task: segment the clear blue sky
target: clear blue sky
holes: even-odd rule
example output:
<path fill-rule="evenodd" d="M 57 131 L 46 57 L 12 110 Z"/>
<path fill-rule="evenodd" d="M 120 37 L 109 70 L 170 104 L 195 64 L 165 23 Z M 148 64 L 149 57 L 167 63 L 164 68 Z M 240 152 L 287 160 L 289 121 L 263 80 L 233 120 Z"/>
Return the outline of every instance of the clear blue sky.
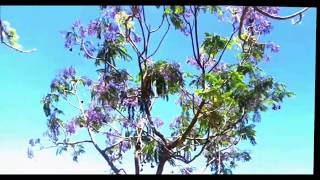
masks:
<path fill-rule="evenodd" d="M 46 119 L 42 111 L 40 100 L 49 90 L 50 82 L 59 70 L 72 65 L 76 68 L 80 75 L 85 75 L 93 78 L 97 77 L 93 63 L 78 55 L 78 51 L 70 52 L 64 49 L 63 38 L 59 32 L 70 28 L 73 22 L 78 18 L 86 24 L 98 15 L 98 8 L 94 6 L 89 7 L 75 6 L 53 6 L 49 7 L 43 6 L 27 6 L 23 7 L 15 6 L 2 6 L 1 11 L 2 20 L 8 20 L 21 37 L 20 42 L 25 49 L 38 48 L 34 54 L 21 54 L 0 44 L 0 173 L 103 173 L 107 165 L 102 158 L 94 151 L 92 146 L 87 147 L 87 153 L 80 158 L 80 164 L 72 163 L 72 157 L 68 154 L 57 157 L 54 150 L 39 152 L 33 160 L 27 159 L 26 152 L 29 138 L 40 137 L 46 129 Z M 252 158 L 251 162 L 241 163 L 233 172 L 237 174 L 252 173 L 313 173 L 314 121 L 315 67 L 316 19 L 316 9 L 313 8 L 306 12 L 302 24 L 292 26 L 291 21 L 274 21 L 274 31 L 269 35 L 263 38 L 267 41 L 272 40 L 281 46 L 280 52 L 272 56 L 272 61 L 262 65 L 267 74 L 274 76 L 278 81 L 285 83 L 289 89 L 297 95 L 293 98 L 286 99 L 280 111 L 272 111 L 262 114 L 262 122 L 257 125 L 257 146 L 252 146 L 242 142 L 241 146 L 252 151 Z M 171 31 L 166 38 L 167 42 L 162 47 L 159 54 L 154 59 L 160 58 L 173 60 L 184 64 L 187 56 L 191 56 L 191 49 L 189 43 L 179 31 Z M 166 126 L 162 127 L 161 131 L 167 133 L 166 129 L 178 112 L 173 98 L 167 103 L 161 102 L 154 107 L 153 115 L 166 119 Z M 209 16 L 204 16 L 199 25 L 205 31 L 212 31 L 228 37 L 233 27 L 227 23 L 218 23 L 215 18 L 210 20 Z M 153 22 L 159 22 L 156 11 L 149 11 L 150 15 L 147 17 Z M 281 14 L 285 15 L 295 11 L 300 8 L 283 8 Z M 132 159 L 127 159 L 126 167 L 133 169 Z M 137 69 L 130 66 L 129 72 L 135 73 Z M 190 66 L 182 65 L 185 69 L 190 70 Z M 146 170 L 147 173 L 151 173 L 155 170 Z M 197 161 L 195 165 L 202 169 Z M 169 173 L 170 169 L 164 172 Z"/>

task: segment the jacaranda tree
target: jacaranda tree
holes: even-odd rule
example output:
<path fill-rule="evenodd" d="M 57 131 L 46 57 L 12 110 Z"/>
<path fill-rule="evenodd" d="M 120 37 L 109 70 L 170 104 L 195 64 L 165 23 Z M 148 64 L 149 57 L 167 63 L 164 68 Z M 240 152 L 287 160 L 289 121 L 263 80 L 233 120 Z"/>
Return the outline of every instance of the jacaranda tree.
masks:
<path fill-rule="evenodd" d="M 272 42 L 262 42 L 261 37 L 271 32 L 272 28 L 271 19 L 278 20 L 292 19 L 294 23 L 300 22 L 303 14 L 308 8 L 287 16 L 279 16 L 279 7 L 244 6 L 158 6 L 154 7 L 134 6 L 100 6 L 101 15 L 86 26 L 78 20 L 73 24 L 71 30 L 63 32 L 66 48 L 72 52 L 79 51 L 85 58 L 92 59 L 99 77 L 96 81 L 77 74 L 74 67 L 68 67 L 56 76 L 50 85 L 51 91 L 42 99 L 43 109 L 47 119 L 48 130 L 45 135 L 57 150 L 57 154 L 68 150 L 72 151 L 73 160 L 77 161 L 79 155 L 85 152 L 83 144 L 90 143 L 106 161 L 113 174 L 126 174 L 126 170 L 121 167 L 121 160 L 133 148 L 133 165 L 136 175 L 140 173 L 144 164 L 151 164 L 157 174 L 162 174 L 165 164 L 169 163 L 174 166 L 180 163 L 187 166 L 181 166 L 181 173 L 188 174 L 195 170 L 187 165 L 200 157 L 205 158 L 204 167 L 210 167 L 213 174 L 230 174 L 238 161 L 249 161 L 251 157 L 248 151 L 240 150 L 236 145 L 243 140 L 248 140 L 252 145 L 256 144 L 255 135 L 255 124 L 261 120 L 260 113 L 269 110 L 280 110 L 280 105 L 285 97 L 290 97 L 294 93 L 286 91 L 286 86 L 265 74 L 259 66 L 261 62 L 270 60 L 270 53 L 278 53 L 279 46 Z M 182 32 L 181 36 L 190 39 L 191 51 L 186 63 L 194 67 L 193 71 L 187 72 L 181 68 L 181 59 L 173 62 L 164 59 L 152 59 L 156 55 L 161 56 L 161 46 L 170 40 L 164 38 L 170 30 Z M 181 111 L 170 125 L 171 136 L 167 137 L 158 128 L 171 120 L 152 116 L 152 106 L 161 99 L 167 100 L 173 97 L 179 97 L 179 103 L 169 106 L 179 106 Z M 205 32 L 204 40 L 200 41 L 199 34 L 200 28 L 198 24 L 200 15 L 206 13 L 211 14 L 212 20 L 227 21 L 233 29 L 228 38 L 212 32 Z M 158 26 L 151 27 L 144 8 L 153 8 L 159 12 L 162 19 Z M 127 70 L 118 68 L 119 63 L 125 64 L 134 62 L 138 70 L 138 74 L 129 74 Z M 30 139 L 28 153 L 31 158 L 37 144 L 41 149 L 46 148 L 39 139 Z M 229 63 L 223 60 L 226 52 L 236 52 L 238 56 Z M 68 105 L 75 110 L 69 115 L 64 113 L 64 105 Z M 156 42 L 150 39 L 157 34 L 162 37 Z M 88 97 L 81 97 L 79 91 L 88 93 Z M 79 134 L 87 134 L 88 139 L 81 139 Z M 134 54 L 129 53 L 129 47 Z"/>

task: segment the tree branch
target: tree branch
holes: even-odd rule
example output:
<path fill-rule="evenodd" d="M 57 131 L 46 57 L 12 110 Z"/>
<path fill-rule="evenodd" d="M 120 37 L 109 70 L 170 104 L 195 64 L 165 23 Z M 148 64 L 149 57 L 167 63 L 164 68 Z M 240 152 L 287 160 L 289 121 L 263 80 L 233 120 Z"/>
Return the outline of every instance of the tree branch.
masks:
<path fill-rule="evenodd" d="M 238 36 L 240 40 L 241 39 L 243 41 L 247 41 L 245 40 L 241 37 L 243 23 L 245 16 L 248 10 L 248 6 L 244 6 L 242 14 L 240 19 L 239 28 Z"/>
<path fill-rule="evenodd" d="M 279 16 L 270 14 L 262 10 L 258 7 L 257 6 L 253 6 L 254 10 L 255 10 L 262 14 L 263 15 L 273 19 L 281 20 L 285 20 L 293 18 L 296 16 L 300 16 L 300 20 L 301 20 L 302 14 L 303 13 L 309 9 L 309 7 L 307 8 L 305 8 L 293 14 L 286 16 Z"/>
<path fill-rule="evenodd" d="M 185 159 L 183 156 L 177 156 L 181 158 L 182 159 L 177 159 L 182 161 L 187 164 L 188 164 L 195 160 L 195 159 L 201 155 L 205 148 L 208 143 L 210 142 L 209 139 L 210 130 L 208 128 L 207 132 L 208 130 L 206 141 L 202 147 L 199 153 L 197 154 L 190 160 Z"/>
<path fill-rule="evenodd" d="M 229 39 L 223 49 L 220 55 L 218 60 L 215 64 L 208 72 L 209 73 L 218 65 L 222 58 L 227 47 L 231 41 L 233 36 L 234 36 L 234 35 L 239 29 L 238 27 L 237 29 L 233 31 L 233 32 L 229 38 Z"/>
<path fill-rule="evenodd" d="M 29 50 L 23 50 L 15 47 L 8 43 L 4 41 L 3 37 L 3 33 L 5 33 L 5 31 L 3 27 L 1 17 L 0 20 L 0 39 L 1 43 L 2 43 L 10 48 L 11 48 L 19 52 L 24 53 L 31 53 L 37 50 L 36 49 L 36 48 Z"/>
<path fill-rule="evenodd" d="M 183 143 L 187 136 L 191 131 L 198 119 L 198 117 L 200 114 L 202 110 L 203 105 L 204 107 L 205 102 L 203 99 L 199 106 L 198 110 L 196 114 L 193 118 L 191 122 L 187 128 L 186 130 L 181 137 L 176 139 L 176 140 L 169 144 L 168 148 L 171 149 L 175 148 L 178 145 L 182 143 Z"/>
<path fill-rule="evenodd" d="M 83 48 L 85 53 L 89 58 L 99 60 L 103 60 L 103 58 L 98 58 L 93 56 L 89 54 L 85 46 L 83 40 L 81 43 L 82 48 Z M 117 68 L 110 63 L 106 61 L 104 62 L 109 65 L 111 67 L 116 71 L 119 73 L 121 73 Z M 128 72 L 124 71 L 125 73 L 133 79 L 134 79 L 133 76 L 131 76 Z"/>
<path fill-rule="evenodd" d="M 168 23 L 168 26 L 166 31 L 162 37 L 157 47 L 153 53 L 146 58 L 147 59 L 148 59 L 154 55 L 158 50 L 160 47 L 162 43 L 170 28 L 170 24 L 171 25 L 168 20 L 166 15 L 166 19 Z"/>

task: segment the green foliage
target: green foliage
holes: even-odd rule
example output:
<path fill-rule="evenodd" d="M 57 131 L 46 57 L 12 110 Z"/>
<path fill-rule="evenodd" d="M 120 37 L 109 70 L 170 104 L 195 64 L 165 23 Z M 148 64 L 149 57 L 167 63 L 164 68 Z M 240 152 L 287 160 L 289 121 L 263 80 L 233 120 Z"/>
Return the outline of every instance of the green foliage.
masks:
<path fill-rule="evenodd" d="M 153 98 L 154 94 L 153 89 L 155 88 L 157 95 L 163 98 L 168 100 L 168 95 L 176 93 L 179 91 L 179 88 L 184 86 L 183 73 L 179 71 L 178 66 L 177 64 L 170 64 L 165 61 L 161 60 L 149 66 L 148 67 L 145 71 L 144 85 L 144 89 L 143 90 Z"/>
<path fill-rule="evenodd" d="M 207 33 L 205 33 L 205 39 L 200 47 L 203 48 L 204 52 L 214 58 L 220 50 L 224 49 L 228 41 L 228 38 L 225 38 L 218 35 Z M 227 47 L 229 49 L 231 49 L 232 45 L 235 42 L 231 41 L 230 42 Z"/>

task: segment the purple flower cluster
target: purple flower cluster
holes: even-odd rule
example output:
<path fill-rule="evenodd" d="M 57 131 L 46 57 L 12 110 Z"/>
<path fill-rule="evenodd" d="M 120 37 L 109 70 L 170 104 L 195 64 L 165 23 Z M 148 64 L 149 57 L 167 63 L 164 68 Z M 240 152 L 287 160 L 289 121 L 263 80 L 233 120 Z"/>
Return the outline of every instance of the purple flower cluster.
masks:
<path fill-rule="evenodd" d="M 105 8 L 104 8 L 101 15 L 101 18 L 112 19 L 114 19 L 116 15 L 117 11 L 116 7 L 114 6 L 109 6 Z"/>
<path fill-rule="evenodd" d="M 68 79 L 72 79 L 75 78 L 76 72 L 75 68 L 71 66 L 71 67 L 65 69 L 60 73 L 59 74 L 56 78 L 52 80 L 51 84 L 51 88 L 55 88 L 61 85 L 66 85 Z"/>
<path fill-rule="evenodd" d="M 192 173 L 193 169 L 192 167 L 185 167 L 187 168 L 182 168 L 181 171 L 182 174 L 187 175 Z"/>
<path fill-rule="evenodd" d="M 87 118 L 88 122 L 94 123 L 101 124 L 104 122 L 107 122 L 107 118 L 108 119 L 106 115 L 98 108 L 94 106 L 92 106 L 88 109 L 87 114 Z"/>
<path fill-rule="evenodd" d="M 122 142 L 121 151 L 124 152 L 128 151 L 131 147 L 130 142 L 128 141 L 124 141 Z"/>
<path fill-rule="evenodd" d="M 40 144 L 40 139 L 38 138 L 36 139 L 30 139 L 29 141 L 29 145 L 33 146 L 32 147 L 36 145 L 36 144 Z"/>
<path fill-rule="evenodd" d="M 154 122 L 156 127 L 159 128 L 165 123 L 159 118 L 155 118 Z"/>
<path fill-rule="evenodd" d="M 177 82 L 181 82 L 181 78 L 179 74 L 181 74 L 181 67 L 179 63 L 171 63 L 173 64 L 168 64 L 170 65 L 163 67 L 165 68 L 162 68 L 160 72 L 162 76 L 163 76 L 166 81 Z"/>
<path fill-rule="evenodd" d="M 109 131 L 104 133 L 105 134 L 107 139 L 106 142 L 109 146 L 113 145 L 117 142 L 115 141 L 121 137 L 121 133 L 118 131 L 114 129 L 115 130 L 110 129 Z"/>
<path fill-rule="evenodd" d="M 120 31 L 118 25 L 114 23 L 109 23 L 111 24 L 108 24 L 105 32 L 104 35 L 105 40 L 110 41 L 115 41 Z"/>
<path fill-rule="evenodd" d="M 206 67 L 204 68 L 209 68 L 213 66 L 216 62 L 216 60 L 210 57 L 209 59 L 208 56 L 204 54 L 200 54 L 200 65 Z M 198 63 L 194 57 L 188 57 L 186 63 L 187 63 L 193 66 L 197 67 L 197 69 L 200 69 L 200 67 Z"/>
<path fill-rule="evenodd" d="M 65 127 L 67 133 L 70 134 L 70 135 L 75 133 L 76 131 L 76 124 L 75 120 L 71 120 L 73 121 L 68 122 Z"/>
<path fill-rule="evenodd" d="M 141 118 L 137 124 L 136 126 L 141 129 L 143 129 L 145 126 L 147 122 L 148 121 L 144 118 Z"/>
<path fill-rule="evenodd" d="M 88 35 L 92 36 L 97 35 L 98 30 L 100 27 L 100 21 L 96 20 L 91 20 L 89 24 L 87 29 Z"/>
<path fill-rule="evenodd" d="M 277 53 L 278 53 L 280 49 L 280 46 L 276 44 L 273 42 L 269 42 L 268 44 L 267 42 L 266 48 L 268 48 L 272 51 L 270 52 Z"/>
<path fill-rule="evenodd" d="M 138 36 L 135 32 L 131 32 L 132 37 L 131 37 L 135 43 L 140 43 L 141 41 L 141 37 Z"/>
<path fill-rule="evenodd" d="M 176 117 L 174 122 L 170 123 L 169 127 L 172 129 L 179 127 L 182 122 L 182 118 L 183 117 L 180 116 Z"/>
<path fill-rule="evenodd" d="M 246 15 L 244 20 L 244 24 L 245 28 L 242 29 L 248 29 L 248 27 L 252 26 L 255 33 L 260 34 L 267 34 L 271 32 L 269 31 L 273 28 L 269 19 L 269 18 L 263 15 L 256 11 L 255 11 L 253 7 L 249 7 Z M 227 6 L 226 9 L 232 9 L 231 20 L 234 27 L 238 26 L 239 25 L 239 21 L 243 11 L 243 7 L 241 6 Z M 272 15 L 278 15 L 281 8 L 277 7 L 262 7 L 262 6 L 258 8 Z"/>
<path fill-rule="evenodd" d="M 130 107 L 134 107 L 138 105 L 138 98 L 136 97 L 132 97 L 134 98 L 127 98 L 123 99 L 122 105 L 123 104 L 125 106 Z"/>
<path fill-rule="evenodd" d="M 120 92 L 123 90 L 124 91 L 125 84 L 121 82 L 115 82 L 115 79 L 106 80 L 106 76 L 105 75 L 101 75 L 101 77 L 99 79 L 98 84 L 94 87 L 94 91 L 98 94 L 102 94 L 106 93 L 111 89 L 115 89 Z"/>
<path fill-rule="evenodd" d="M 27 154 L 28 158 L 32 159 L 34 157 L 34 153 L 33 153 L 32 149 L 28 148 L 27 150 Z"/>
<path fill-rule="evenodd" d="M 64 32 L 62 33 L 64 36 L 65 42 L 64 44 L 65 48 L 70 49 L 71 51 L 72 47 L 76 44 L 76 35 L 75 37 L 74 33 L 70 32 Z"/>
<path fill-rule="evenodd" d="M 90 79 L 84 76 L 81 77 L 84 82 L 84 85 L 90 87 L 93 83 L 94 82 Z"/>
<path fill-rule="evenodd" d="M 73 78 L 75 77 L 76 72 L 75 68 L 71 66 L 71 67 L 64 69 L 63 74 L 62 75 L 64 79 Z"/>
<path fill-rule="evenodd" d="M 227 70 L 228 68 L 227 64 L 221 62 L 211 71 L 216 72 L 222 72 Z"/>
<path fill-rule="evenodd" d="M 187 20 L 190 19 L 191 16 L 193 15 L 191 9 L 190 8 L 186 8 L 183 14 L 183 15 Z"/>

